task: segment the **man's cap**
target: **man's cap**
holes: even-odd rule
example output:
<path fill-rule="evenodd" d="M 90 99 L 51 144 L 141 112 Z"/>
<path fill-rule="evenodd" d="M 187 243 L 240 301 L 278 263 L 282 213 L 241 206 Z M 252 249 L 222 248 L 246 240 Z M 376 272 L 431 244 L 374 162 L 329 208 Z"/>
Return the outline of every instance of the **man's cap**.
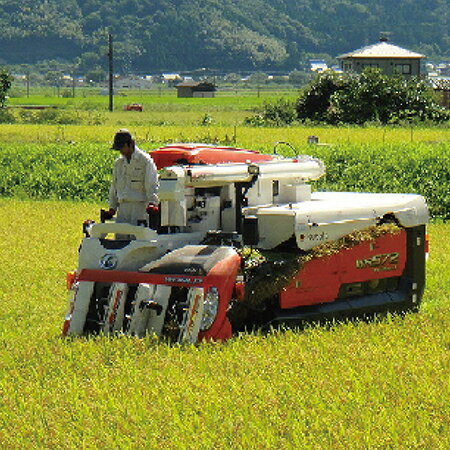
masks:
<path fill-rule="evenodd" d="M 126 144 L 130 143 L 133 139 L 133 137 L 129 130 L 125 129 L 119 129 L 117 133 L 116 133 L 114 137 L 114 141 L 112 146 L 111 149 L 115 150 L 119 150 Z"/>

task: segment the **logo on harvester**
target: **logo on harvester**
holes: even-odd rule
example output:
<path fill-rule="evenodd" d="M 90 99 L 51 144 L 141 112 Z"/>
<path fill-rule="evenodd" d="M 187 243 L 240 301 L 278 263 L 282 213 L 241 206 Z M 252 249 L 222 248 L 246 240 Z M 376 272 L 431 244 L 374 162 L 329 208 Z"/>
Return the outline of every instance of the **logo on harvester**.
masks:
<path fill-rule="evenodd" d="M 168 283 L 176 283 L 195 284 L 199 284 L 203 282 L 203 278 L 197 278 L 177 276 L 168 276 L 166 277 L 165 278 L 165 282 Z"/>
<path fill-rule="evenodd" d="M 99 263 L 100 267 L 105 270 L 111 270 L 116 268 L 118 261 L 118 259 L 116 255 L 112 254 L 106 254 L 100 259 Z"/>
<path fill-rule="evenodd" d="M 371 257 L 363 259 L 356 260 L 356 268 L 361 269 L 372 268 L 376 272 L 385 271 L 396 270 L 398 266 L 399 256 L 398 252 L 391 253 L 375 255 Z"/>
<path fill-rule="evenodd" d="M 306 240 L 316 242 L 323 242 L 328 240 L 329 239 L 329 235 L 324 232 L 320 232 L 322 233 L 301 234 L 299 236 L 301 241 L 305 241 Z"/>

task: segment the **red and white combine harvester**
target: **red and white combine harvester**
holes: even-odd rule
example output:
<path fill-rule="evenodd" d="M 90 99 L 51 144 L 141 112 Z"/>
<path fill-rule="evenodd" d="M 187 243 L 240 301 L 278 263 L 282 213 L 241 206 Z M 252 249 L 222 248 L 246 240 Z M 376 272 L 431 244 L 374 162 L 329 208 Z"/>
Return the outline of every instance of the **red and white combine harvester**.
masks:
<path fill-rule="evenodd" d="M 255 327 L 296 326 L 310 320 L 322 320 L 367 316 L 388 311 L 417 311 L 424 291 L 427 242 L 425 228 L 429 214 L 424 198 L 418 195 L 335 192 L 312 192 L 309 182 L 325 175 L 324 163 L 307 155 L 287 158 L 245 150 L 201 144 L 175 144 L 150 152 L 160 170 L 159 212 L 141 226 L 111 222 L 96 223 L 86 220 L 77 270 L 68 274 L 69 309 L 63 328 L 63 335 L 74 335 L 123 333 L 140 337 L 150 333 L 177 342 L 196 342 L 203 339 L 225 340 L 235 332 Z"/>

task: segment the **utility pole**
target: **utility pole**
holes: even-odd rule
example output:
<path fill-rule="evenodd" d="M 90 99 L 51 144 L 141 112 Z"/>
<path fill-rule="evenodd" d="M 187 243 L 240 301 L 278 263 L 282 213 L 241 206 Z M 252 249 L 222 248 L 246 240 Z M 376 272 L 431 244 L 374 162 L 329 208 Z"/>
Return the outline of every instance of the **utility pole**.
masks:
<path fill-rule="evenodd" d="M 27 71 L 26 76 L 26 84 L 27 98 L 29 98 L 30 94 L 30 71 Z"/>
<path fill-rule="evenodd" d="M 109 67 L 109 111 L 113 112 L 113 40 L 112 35 L 113 34 L 109 33 L 109 49 L 108 53 Z"/>

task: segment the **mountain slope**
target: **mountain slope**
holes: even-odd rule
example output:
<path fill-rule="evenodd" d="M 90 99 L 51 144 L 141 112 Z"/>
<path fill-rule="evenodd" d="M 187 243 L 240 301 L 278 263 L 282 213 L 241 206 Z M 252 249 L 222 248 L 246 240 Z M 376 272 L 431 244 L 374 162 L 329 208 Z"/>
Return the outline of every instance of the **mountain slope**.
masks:
<path fill-rule="evenodd" d="M 380 31 L 393 31 L 392 39 L 398 44 L 412 49 L 445 56 L 449 51 L 449 13 L 448 0 L 399 0 L 394 3 L 386 0 L 258 0 L 124 0 L 34 0 L 0 0 L 0 23 L 2 31 L 0 38 L 0 63 L 33 63 L 41 60 L 55 58 L 70 61 L 83 55 L 81 63 L 103 58 L 107 29 L 114 35 L 117 65 L 120 70 L 154 70 L 167 68 L 180 69 L 207 67 L 226 69 L 240 69 L 287 67 L 296 67 L 301 54 L 306 52 L 325 53 L 335 56 L 377 40 Z"/>

